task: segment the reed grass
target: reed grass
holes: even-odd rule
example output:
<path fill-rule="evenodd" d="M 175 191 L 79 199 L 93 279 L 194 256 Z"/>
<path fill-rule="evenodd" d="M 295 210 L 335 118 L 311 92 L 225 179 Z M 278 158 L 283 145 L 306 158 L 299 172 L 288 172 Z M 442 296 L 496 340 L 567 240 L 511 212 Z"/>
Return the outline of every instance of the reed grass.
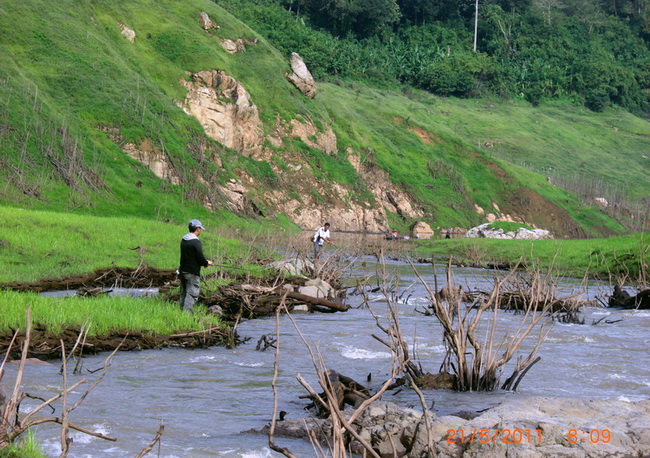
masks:
<path fill-rule="evenodd" d="M 23 439 L 18 439 L 17 443 L 13 443 L 4 448 L 0 449 L 0 458 L 44 458 L 47 456 L 43 453 L 42 448 L 37 439 L 35 433 L 31 430 L 29 430 Z"/>
<path fill-rule="evenodd" d="M 221 327 L 221 320 L 213 315 L 202 314 L 198 307 L 193 316 L 183 312 L 178 305 L 156 298 L 102 297 L 85 298 L 81 297 L 59 298 L 44 297 L 35 293 L 22 293 L 7 291 L 0 291 L 0 329 L 23 329 L 26 307 L 32 306 L 32 319 L 35 326 L 42 325 L 55 336 L 69 328 L 80 328 L 85 325 L 88 329 L 88 336 L 107 335 L 114 332 L 140 332 L 158 335 L 168 335 L 186 331 L 198 331 L 210 327 Z"/>

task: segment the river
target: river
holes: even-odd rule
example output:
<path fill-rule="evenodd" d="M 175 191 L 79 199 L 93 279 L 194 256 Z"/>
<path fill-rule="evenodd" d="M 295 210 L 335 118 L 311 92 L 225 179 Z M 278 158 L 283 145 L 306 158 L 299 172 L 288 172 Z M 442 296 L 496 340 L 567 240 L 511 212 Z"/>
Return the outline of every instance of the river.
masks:
<path fill-rule="evenodd" d="M 106 377 L 71 416 L 71 422 L 118 438 L 118 442 L 109 442 L 74 432 L 70 456 L 133 456 L 143 449 L 155 435 L 161 419 L 166 427 L 161 442 L 161 457 L 188 456 L 262 457 L 280 455 L 269 450 L 266 436 L 244 432 L 261 428 L 270 420 L 273 409 L 271 382 L 273 376 L 274 350 L 256 351 L 256 343 L 263 334 L 275 333 L 275 317 L 240 323 L 238 333 L 251 340 L 230 351 L 222 346 L 199 350 L 168 349 L 116 353 Z M 516 392 L 460 393 L 445 390 L 424 392 L 427 402 L 439 416 L 463 410 L 482 410 L 510 398 L 542 395 L 576 398 L 626 399 L 632 401 L 650 398 L 649 347 L 650 311 L 624 311 L 590 307 L 584 311 L 585 324 L 555 324 L 539 352 L 542 360 L 529 371 Z M 361 295 L 350 295 L 347 302 L 353 307 L 346 313 L 322 314 L 293 313 L 297 326 L 311 345 L 320 351 L 328 367 L 363 383 L 371 373 L 371 387 L 377 389 L 390 371 L 390 353 L 371 334 L 381 334 L 367 308 L 361 306 Z M 401 299 L 398 305 L 403 334 L 416 350 L 416 354 L 425 371 L 437 373 L 445 353 L 440 328 L 435 319 L 414 311 L 426 306 L 428 295 L 408 264 L 389 260 L 387 267 L 391 281 L 399 277 Z M 280 324 L 279 410 L 288 411 L 288 418 L 301 418 L 306 401 L 298 398 L 306 392 L 295 378 L 298 373 L 318 389 L 314 367 L 303 343 L 287 316 L 281 316 Z M 45 398 L 61 390 L 60 360 L 47 364 L 27 366 L 23 391 Z M 482 269 L 454 268 L 457 283 L 469 288 L 487 289 L 495 273 Z M 40 426 L 37 435 L 48 455 L 59 455 L 59 428 Z M 84 376 L 91 384 L 100 374 L 86 371 L 101 367 L 107 354 L 84 358 L 84 374 L 68 376 L 70 385 Z M 419 399 L 410 389 L 385 393 L 382 399 L 419 408 Z M 500 310 L 497 315 L 499 335 L 512 332 L 520 322 L 522 316 Z M 311 444 L 300 440 L 277 438 L 277 442 L 299 456 L 314 456 Z M 583 298 L 604 297 L 610 290 L 609 285 L 590 281 Z M 381 318 L 387 315 L 387 304 L 379 293 L 372 293 L 371 307 Z M 569 294 L 584 287 L 579 280 L 566 279 L 557 284 L 561 294 Z M 356 275 L 374 273 L 373 259 L 367 258 L 356 266 Z M 4 387 L 15 378 L 16 364 L 8 367 Z M 431 280 L 431 266 L 419 265 L 418 270 Z M 32 409 L 37 402 L 27 398 L 23 403 L 24 410 Z M 511 361 L 502 380 L 513 370 Z M 444 275 L 439 275 L 439 287 L 444 285 Z M 531 341 L 523 346 L 524 351 L 535 344 Z M 84 392 L 80 387 L 72 399 Z"/>

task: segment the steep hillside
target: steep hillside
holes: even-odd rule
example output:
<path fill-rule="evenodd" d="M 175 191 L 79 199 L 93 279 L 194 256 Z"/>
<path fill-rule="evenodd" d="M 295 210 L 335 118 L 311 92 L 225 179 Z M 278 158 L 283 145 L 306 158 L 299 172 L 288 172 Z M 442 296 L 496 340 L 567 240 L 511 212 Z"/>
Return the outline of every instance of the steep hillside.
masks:
<path fill-rule="evenodd" d="M 410 95 L 353 84 L 318 83 L 316 98 L 306 97 L 284 77 L 290 70 L 289 59 L 218 5 L 208 1 L 122 1 L 56 2 L 7 0 L 0 8 L 0 199 L 3 204 L 105 215 L 130 215 L 180 222 L 196 215 L 223 224 L 256 224 L 265 216 L 287 225 L 285 217 L 302 227 L 312 228 L 329 219 L 335 229 L 381 231 L 391 227 L 406 229 L 413 221 L 424 220 L 434 226 L 469 226 L 483 221 L 490 213 L 498 218 L 519 220 L 553 230 L 559 236 L 582 236 L 622 232 L 624 228 L 593 205 L 585 206 L 575 196 L 547 182 L 546 177 L 496 159 L 464 140 L 480 130 L 469 126 L 471 108 L 459 119 L 455 101 L 422 94 Z M 219 28 L 200 23 L 200 12 L 205 12 Z M 516 131 L 521 112 L 508 119 Z M 594 123 L 606 121 L 594 115 Z M 618 135 L 638 135 L 619 131 Z"/>

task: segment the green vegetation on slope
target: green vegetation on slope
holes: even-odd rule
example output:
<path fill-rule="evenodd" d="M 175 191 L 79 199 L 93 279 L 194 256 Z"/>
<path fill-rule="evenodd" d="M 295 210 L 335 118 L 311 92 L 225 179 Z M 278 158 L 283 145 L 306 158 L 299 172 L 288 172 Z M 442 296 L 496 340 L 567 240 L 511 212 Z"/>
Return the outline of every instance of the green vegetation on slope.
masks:
<path fill-rule="evenodd" d="M 579 0 L 564 0 L 553 5 L 527 1 L 493 0 L 479 4 L 478 37 L 474 33 L 475 10 L 472 3 L 449 0 L 372 0 L 348 2 L 324 2 L 317 0 L 224 0 L 219 2 L 271 40 L 272 44 L 285 53 L 299 52 L 318 77 L 349 77 L 384 83 L 403 82 L 439 95 L 470 96 L 482 95 L 519 96 L 535 104 L 547 99 L 569 98 L 598 112 L 612 103 L 638 112 L 649 111 L 650 55 L 647 30 L 650 23 L 650 8 L 647 1 L 623 0 L 619 2 L 595 1 L 587 5 Z"/>
<path fill-rule="evenodd" d="M 184 100 L 185 90 L 178 81 L 189 71 L 220 68 L 243 83 L 259 106 L 262 118 L 270 125 L 278 117 L 289 119 L 304 108 L 304 101 L 283 77 L 288 65 L 273 49 L 262 42 L 237 57 L 226 53 L 215 38 L 204 33 L 198 23 L 198 12 L 206 11 L 221 24 L 220 37 L 257 37 L 253 32 L 212 2 L 197 0 L 179 3 L 171 1 L 153 2 L 96 1 L 79 4 L 69 1 L 51 3 L 37 0 L 29 3 L 14 1 L 3 5 L 0 27 L 3 31 L 0 62 L 0 140 L 3 186 L 0 202 L 67 211 L 81 211 L 99 215 L 132 215 L 180 222 L 210 213 L 198 203 L 208 198 L 217 203 L 222 201 L 206 183 L 222 183 L 235 176 L 231 164 L 236 164 L 236 153 L 207 138 L 200 124 L 177 107 L 173 100 Z M 166 154 L 175 165 L 181 182 L 177 186 L 158 179 L 147 168 L 128 157 L 116 143 L 140 145 L 144 141 Z M 137 30 L 136 43 L 130 43 L 120 33 L 119 22 Z M 218 168 L 210 156 L 223 157 L 224 170 Z"/>
<path fill-rule="evenodd" d="M 604 196 L 614 201 L 626 200 L 637 201 L 650 195 L 650 180 L 646 179 L 650 167 L 650 158 L 645 154 L 650 146 L 650 123 L 621 110 L 609 110 L 599 115 L 566 103 L 545 104 L 533 109 L 523 103 L 503 103 L 486 100 L 455 100 L 440 103 L 440 109 L 448 111 L 450 115 L 440 118 L 441 125 L 455 132 L 471 144 L 476 145 L 492 155 L 550 177 L 554 182 L 574 191 L 591 191 L 591 197 Z"/>
<path fill-rule="evenodd" d="M 480 222 L 474 204 L 488 210 L 496 204 L 508 212 L 508 203 L 525 187 L 547 198 L 578 221 L 577 235 L 612 234 L 624 229 L 592 207 L 585 207 L 573 196 L 544 182 L 543 177 L 492 159 L 477 149 L 473 132 L 494 121 L 493 112 L 504 112 L 498 122 L 502 129 L 520 126 L 520 120 L 537 116 L 538 112 L 519 102 L 511 113 L 507 102 L 496 104 L 497 109 L 479 110 L 468 101 L 441 98 L 402 87 L 404 95 L 394 90 L 381 90 L 358 83 L 320 84 L 316 100 L 305 98 L 286 81 L 287 59 L 264 39 L 217 4 L 204 0 L 174 1 L 91 1 L 81 5 L 65 0 L 53 4 L 38 0 L 27 3 L 10 0 L 0 15 L 0 28 L 7 31 L 0 40 L 0 204 L 105 216 L 129 216 L 181 224 L 193 217 L 217 219 L 220 228 L 229 226 L 255 232 L 270 221 L 256 216 L 275 216 L 273 224 L 290 227 L 291 223 L 273 208 L 263 191 L 279 188 L 305 205 L 326 205 L 336 202 L 376 205 L 368 189 L 346 158 L 348 147 L 364 161 L 387 171 L 394 184 L 408 191 L 424 212 L 424 219 L 436 226 L 471 225 Z M 325 154 L 296 139 L 284 139 L 283 147 L 266 146 L 273 155 L 269 162 L 246 157 L 206 137 L 203 127 L 174 103 L 184 98 L 185 90 L 179 82 L 188 71 L 221 69 L 242 83 L 259 109 L 267 134 L 280 122 L 310 118 L 320 130 L 331 125 L 338 137 L 338 154 Z M 126 144 L 147 145 L 170 160 L 179 178 L 179 185 L 157 178 L 148 168 L 127 156 L 121 148 Z M 217 186 L 241 175 L 255 180 L 248 190 L 246 216 L 233 216 Z M 283 177 L 290 157 L 301 156 L 309 167 L 303 167 L 320 183 L 341 184 L 347 189 L 340 196 L 337 187 L 311 186 L 308 200 L 304 187 Z M 224 38 L 257 38 L 258 44 L 237 55 L 227 54 L 217 40 Z M 568 152 L 576 137 L 592 135 L 577 124 L 575 136 L 565 136 L 548 146 Z M 206 35 L 198 23 L 198 12 L 206 11 L 222 28 Z M 120 35 L 119 22 L 137 31 L 135 44 Z M 412 221 L 390 214 L 391 224 L 404 231 Z M 609 133 L 628 139 L 640 132 L 621 125 L 620 131 Z M 636 158 L 644 142 L 629 142 L 631 152 L 624 159 Z M 612 147 L 611 141 L 593 146 L 600 153 Z M 632 171 L 629 181 L 643 184 Z M 523 138 L 534 126 L 524 125 Z M 516 145 L 529 152 L 524 140 Z M 596 129 L 603 118 L 594 117 Z"/>
<path fill-rule="evenodd" d="M 356 95 L 349 97 L 349 89 L 335 84 L 321 83 L 319 97 L 327 107 L 331 119 L 347 119 L 347 124 L 334 124 L 340 149 L 350 148 L 360 154 L 363 160 L 372 161 L 388 172 L 393 182 L 401 186 L 426 205 L 432 220 L 442 226 L 470 226 L 483 222 L 475 209 L 475 203 L 490 213 L 495 203 L 505 212 L 511 210 L 526 215 L 529 220 L 540 226 L 548 223 L 548 214 L 526 214 L 528 204 L 524 199 L 514 207 L 522 188 L 528 188 L 556 205 L 577 221 L 580 228 L 590 235 L 620 233 L 625 229 L 593 205 L 584 205 L 573 195 L 547 182 L 544 176 L 495 158 L 460 139 L 456 133 L 458 126 L 475 117 L 476 125 L 489 124 L 491 110 L 509 112 L 511 106 L 509 102 L 494 103 L 491 109 L 470 108 L 478 103 L 455 99 L 441 99 L 422 92 L 413 93 L 409 98 L 392 91 L 375 89 L 359 84 L 355 85 Z M 516 125 L 525 110 L 522 106 L 509 117 L 504 116 L 501 122 Z M 592 123 L 605 124 L 606 116 L 593 114 Z M 650 192 L 650 184 L 640 184 Z M 573 138 L 567 138 L 567 148 Z M 558 163 L 567 161 L 558 157 Z M 560 232 L 562 228 L 552 228 Z"/>

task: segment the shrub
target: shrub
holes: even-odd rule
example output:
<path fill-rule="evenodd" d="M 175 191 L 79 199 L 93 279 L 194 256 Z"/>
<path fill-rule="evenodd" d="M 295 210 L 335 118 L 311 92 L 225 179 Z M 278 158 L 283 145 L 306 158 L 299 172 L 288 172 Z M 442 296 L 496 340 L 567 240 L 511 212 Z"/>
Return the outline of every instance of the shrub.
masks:
<path fill-rule="evenodd" d="M 421 73 L 419 82 L 422 87 L 432 92 L 443 95 L 452 95 L 464 97 L 472 95 L 479 89 L 480 84 L 496 71 L 491 58 L 481 53 L 465 53 L 452 55 L 444 58 L 440 62 L 428 65 Z"/>

